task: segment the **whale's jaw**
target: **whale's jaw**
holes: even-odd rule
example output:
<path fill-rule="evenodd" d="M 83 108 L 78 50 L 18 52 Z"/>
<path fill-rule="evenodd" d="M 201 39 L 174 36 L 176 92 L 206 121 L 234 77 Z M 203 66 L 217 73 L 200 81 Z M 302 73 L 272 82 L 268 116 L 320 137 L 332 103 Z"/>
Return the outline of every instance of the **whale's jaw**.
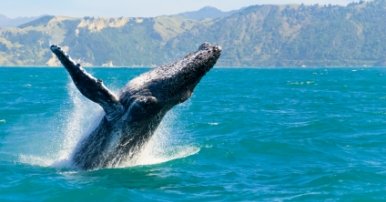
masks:
<path fill-rule="evenodd" d="M 171 107 L 188 99 L 196 86 L 205 74 L 214 66 L 221 54 L 221 47 L 206 43 L 202 44 L 198 50 L 171 64 L 158 67 L 135 78 L 128 83 L 120 97 L 120 99 L 124 102 L 133 95 L 151 95 L 156 101 L 162 105 Z"/>

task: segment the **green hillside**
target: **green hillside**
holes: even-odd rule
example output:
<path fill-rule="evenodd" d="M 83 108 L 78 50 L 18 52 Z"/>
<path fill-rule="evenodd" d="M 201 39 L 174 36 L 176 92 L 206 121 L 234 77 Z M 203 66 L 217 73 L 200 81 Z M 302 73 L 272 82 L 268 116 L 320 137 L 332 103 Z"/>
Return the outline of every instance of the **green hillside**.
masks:
<path fill-rule="evenodd" d="M 250 7 L 214 18 L 185 17 L 188 15 L 163 16 L 152 18 L 77 18 L 54 16 L 45 16 L 16 28 L 0 29 L 0 65 L 59 65 L 48 49 L 50 44 L 58 44 L 64 46 L 70 53 L 72 57 L 87 65 L 102 66 L 149 66 L 169 62 L 197 48 L 200 43 L 207 41 L 223 45 L 223 55 L 218 64 L 222 66 L 381 66 L 386 65 L 386 0 L 376 0 L 351 4 L 347 6 L 312 6 L 298 5 L 278 6 L 266 5 Z M 195 13 L 189 13 L 190 17 Z"/>

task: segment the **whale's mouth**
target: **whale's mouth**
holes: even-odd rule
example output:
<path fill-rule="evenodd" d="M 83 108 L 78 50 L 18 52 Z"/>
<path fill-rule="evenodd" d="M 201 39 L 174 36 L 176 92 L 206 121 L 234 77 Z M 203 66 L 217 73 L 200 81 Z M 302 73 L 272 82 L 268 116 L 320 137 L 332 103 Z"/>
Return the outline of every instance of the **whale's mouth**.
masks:
<path fill-rule="evenodd" d="M 181 60 L 169 65 L 166 65 L 133 79 L 128 85 L 134 88 L 132 95 L 141 90 L 145 89 L 163 105 L 172 107 L 187 100 L 192 94 L 195 88 L 208 71 L 214 67 L 221 54 L 221 47 L 216 45 L 212 45 L 208 43 L 203 43 L 198 49 L 198 50 L 188 55 Z"/>

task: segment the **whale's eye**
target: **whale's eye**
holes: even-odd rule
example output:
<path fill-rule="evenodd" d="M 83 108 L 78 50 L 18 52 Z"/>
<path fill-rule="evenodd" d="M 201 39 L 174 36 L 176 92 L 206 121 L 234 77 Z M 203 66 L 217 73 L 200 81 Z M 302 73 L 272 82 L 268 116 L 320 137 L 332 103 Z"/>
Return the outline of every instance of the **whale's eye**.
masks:
<path fill-rule="evenodd" d="M 159 107 L 158 106 L 158 102 L 156 98 L 152 96 L 140 96 L 135 99 L 130 106 L 129 111 L 130 109 L 130 114 L 132 118 L 132 120 L 136 121 L 141 120 L 145 118 L 149 118 L 149 116 L 157 114 L 158 112 Z"/>

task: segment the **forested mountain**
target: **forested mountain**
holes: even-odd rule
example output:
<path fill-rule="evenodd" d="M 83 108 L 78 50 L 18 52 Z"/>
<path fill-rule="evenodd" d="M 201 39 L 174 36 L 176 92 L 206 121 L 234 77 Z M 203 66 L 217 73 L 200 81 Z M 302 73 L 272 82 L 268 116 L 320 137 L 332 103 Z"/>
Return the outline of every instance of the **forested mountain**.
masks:
<path fill-rule="evenodd" d="M 0 65 L 58 65 L 49 50 L 49 44 L 58 44 L 64 46 L 70 53 L 72 57 L 80 60 L 83 64 L 98 66 L 106 65 L 127 66 L 149 66 L 165 63 L 183 55 L 187 52 L 194 50 L 203 42 L 207 41 L 221 45 L 223 49 L 223 55 L 217 64 L 221 66 L 386 66 L 386 0 L 376 0 L 374 1 L 353 3 L 346 6 L 294 5 L 260 5 L 248 7 L 231 13 L 217 11 L 210 7 L 207 13 L 200 10 L 202 18 L 198 17 L 200 13 L 191 13 L 151 18 L 96 18 L 90 17 L 78 18 L 55 16 L 45 16 L 15 28 L 0 29 Z"/>

